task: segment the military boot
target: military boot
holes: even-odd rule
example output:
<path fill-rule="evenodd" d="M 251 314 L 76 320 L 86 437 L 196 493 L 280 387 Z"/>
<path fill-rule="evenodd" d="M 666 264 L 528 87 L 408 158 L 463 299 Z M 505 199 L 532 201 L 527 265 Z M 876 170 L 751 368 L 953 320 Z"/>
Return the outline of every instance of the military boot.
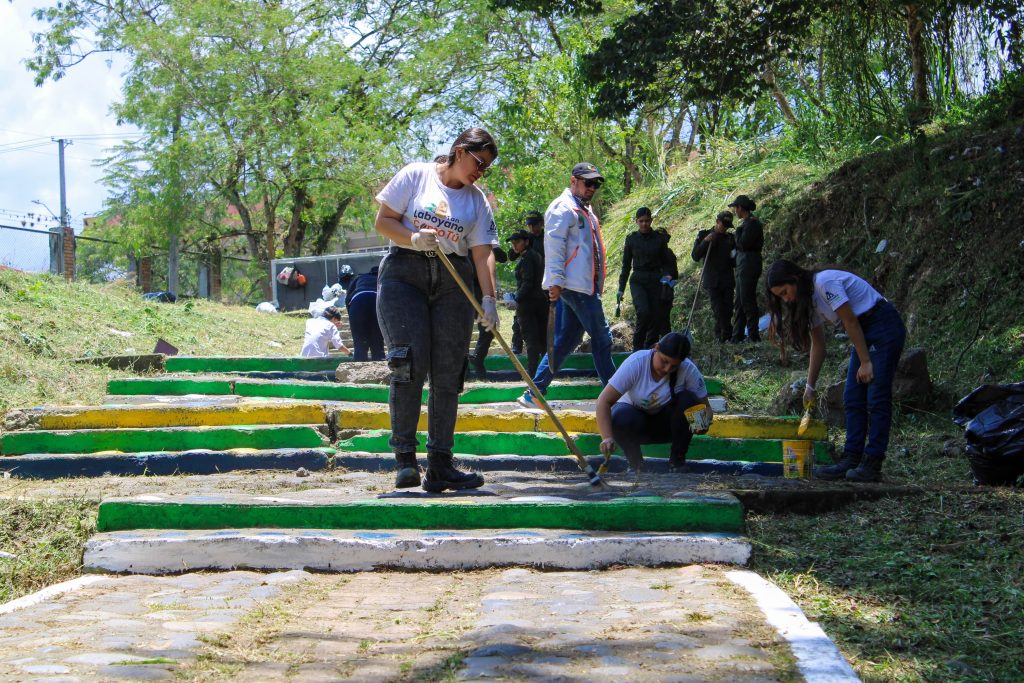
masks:
<path fill-rule="evenodd" d="M 421 479 L 417 464 L 415 451 L 407 453 L 395 453 L 397 474 L 396 475 L 395 484 L 395 488 L 409 488 L 421 485 Z"/>
<path fill-rule="evenodd" d="M 432 453 L 428 454 L 428 465 L 422 486 L 424 490 L 434 493 L 438 493 L 448 489 L 455 490 L 478 488 L 484 484 L 484 479 L 479 473 L 471 472 L 462 472 L 455 468 L 452 454 Z"/>
<path fill-rule="evenodd" d="M 814 477 L 818 479 L 829 481 L 841 480 L 846 476 L 847 472 L 857 467 L 861 461 L 861 455 L 843 451 L 843 455 L 840 461 L 832 465 L 818 467 L 814 469 Z"/>
<path fill-rule="evenodd" d="M 845 477 L 847 481 L 862 483 L 877 482 L 881 480 L 881 472 L 884 458 L 876 456 L 867 456 L 857 467 L 846 472 Z"/>

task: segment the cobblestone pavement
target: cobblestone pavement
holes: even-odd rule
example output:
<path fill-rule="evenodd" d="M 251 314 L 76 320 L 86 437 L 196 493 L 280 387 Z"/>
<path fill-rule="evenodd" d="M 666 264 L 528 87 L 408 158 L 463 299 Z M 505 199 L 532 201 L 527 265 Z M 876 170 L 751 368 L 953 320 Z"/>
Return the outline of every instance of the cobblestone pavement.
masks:
<path fill-rule="evenodd" d="M 222 680 L 259 681 L 533 680 L 540 681 L 770 681 L 799 679 L 790 649 L 766 622 L 750 595 L 726 578 L 725 569 L 709 565 L 661 569 L 624 569 L 596 572 L 542 572 L 520 569 L 438 574 L 377 572 L 348 575 L 315 575 L 299 571 L 271 574 L 236 572 L 159 577 L 112 577 L 0 616 L 0 681 Z"/>

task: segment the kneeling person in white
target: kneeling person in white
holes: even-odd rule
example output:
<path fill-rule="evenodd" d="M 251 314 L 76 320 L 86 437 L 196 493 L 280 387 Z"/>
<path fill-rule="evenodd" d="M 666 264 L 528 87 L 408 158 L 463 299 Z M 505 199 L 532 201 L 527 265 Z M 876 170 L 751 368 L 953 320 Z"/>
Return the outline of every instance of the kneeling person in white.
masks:
<path fill-rule="evenodd" d="M 328 346 L 332 345 L 346 354 L 350 353 L 349 349 L 345 346 L 340 336 L 339 331 L 342 321 L 341 310 L 333 305 L 324 310 L 322 317 L 312 318 L 305 323 L 304 342 L 300 353 L 301 357 L 314 358 L 329 357 Z"/>
<path fill-rule="evenodd" d="M 596 413 L 598 428 L 602 438 L 601 451 L 608 456 L 617 444 L 623 451 L 632 469 L 639 470 L 643 465 L 642 444 L 670 442 L 669 469 L 676 472 L 685 471 L 687 452 L 693 435 L 685 414 L 686 408 L 702 403 L 708 415 L 708 427 L 713 416 L 704 379 L 696 365 L 688 358 L 691 348 L 687 336 L 677 332 L 669 332 L 653 348 L 633 353 L 622 363 L 598 398 Z"/>

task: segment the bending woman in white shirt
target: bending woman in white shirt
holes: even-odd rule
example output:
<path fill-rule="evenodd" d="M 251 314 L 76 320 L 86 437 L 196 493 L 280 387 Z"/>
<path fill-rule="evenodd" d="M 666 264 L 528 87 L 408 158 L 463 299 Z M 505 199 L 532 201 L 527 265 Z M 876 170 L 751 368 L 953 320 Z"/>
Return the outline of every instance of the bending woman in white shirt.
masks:
<path fill-rule="evenodd" d="M 596 411 L 597 425 L 602 438 L 601 449 L 604 455 L 610 455 L 617 444 L 623 451 L 632 470 L 639 471 L 643 466 L 642 444 L 670 442 L 669 472 L 686 472 L 686 455 L 693 435 L 685 414 L 686 408 L 703 403 L 709 417 L 709 427 L 713 416 L 704 379 L 696 365 L 688 358 L 691 348 L 687 336 L 677 332 L 669 332 L 653 348 L 635 352 L 628 357 L 616 371 L 598 398 Z"/>
<path fill-rule="evenodd" d="M 300 353 L 301 357 L 316 358 L 329 357 L 328 346 L 332 345 L 346 355 L 351 352 L 344 344 L 339 333 L 342 322 L 341 310 L 331 305 L 325 309 L 322 315 L 311 319 L 306 322 L 304 336 L 304 342 Z"/>
<path fill-rule="evenodd" d="M 906 338 L 905 327 L 897 309 L 866 281 L 855 274 L 838 269 L 806 270 L 788 260 L 778 260 L 767 270 L 766 283 L 769 310 L 776 329 L 797 349 L 809 351 L 810 359 L 804 401 L 815 401 L 815 388 L 826 352 L 824 326 L 827 321 L 844 329 L 852 345 L 844 395 L 846 434 L 843 456 L 835 465 L 815 468 L 815 476 L 825 480 L 844 479 L 857 482 L 879 481 L 890 434 L 892 417 L 892 384 Z"/>

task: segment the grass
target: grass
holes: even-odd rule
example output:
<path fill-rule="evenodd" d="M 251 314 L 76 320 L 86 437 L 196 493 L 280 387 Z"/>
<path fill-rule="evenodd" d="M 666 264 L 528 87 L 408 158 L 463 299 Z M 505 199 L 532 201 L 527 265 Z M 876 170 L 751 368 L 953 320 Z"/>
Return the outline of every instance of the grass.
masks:
<path fill-rule="evenodd" d="M 51 585 L 80 575 L 82 552 L 85 541 L 95 530 L 97 502 L 73 499 L 23 500 L 0 498 L 0 550 L 12 554 L 14 558 L 0 558 L 0 604 Z"/>
<path fill-rule="evenodd" d="M 756 545 L 752 568 L 776 582 L 798 602 L 811 620 L 821 622 L 865 681 L 1014 681 L 1024 675 L 1024 655 L 1018 638 L 1024 631 L 1024 497 L 1017 491 L 959 490 L 936 489 L 910 499 L 884 499 L 813 517 L 786 515 L 750 515 L 747 522 Z"/>
<path fill-rule="evenodd" d="M 72 361 L 79 357 L 151 352 L 160 338 L 177 347 L 183 355 L 224 355 L 230 352 L 252 355 L 296 355 L 301 347 L 304 319 L 272 314 L 257 314 L 249 307 L 229 306 L 204 300 L 189 300 L 167 305 L 143 300 L 137 291 L 122 282 L 97 285 L 66 281 L 49 275 L 34 275 L 0 268 L 0 414 L 12 408 L 44 404 L 100 404 L 108 379 L 130 374 Z"/>

